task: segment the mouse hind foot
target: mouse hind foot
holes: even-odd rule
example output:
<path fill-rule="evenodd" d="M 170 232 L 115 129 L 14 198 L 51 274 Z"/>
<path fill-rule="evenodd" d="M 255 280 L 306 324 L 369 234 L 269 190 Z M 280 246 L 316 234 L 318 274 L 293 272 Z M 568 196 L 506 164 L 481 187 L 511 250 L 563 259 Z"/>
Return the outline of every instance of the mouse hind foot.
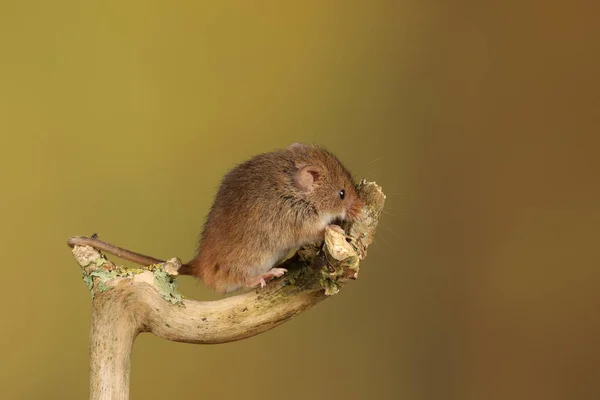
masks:
<path fill-rule="evenodd" d="M 265 273 L 252 278 L 248 278 L 245 283 L 247 287 L 253 288 L 259 286 L 263 289 L 266 285 L 266 283 L 276 278 L 283 276 L 288 270 L 284 268 L 273 268 Z"/>

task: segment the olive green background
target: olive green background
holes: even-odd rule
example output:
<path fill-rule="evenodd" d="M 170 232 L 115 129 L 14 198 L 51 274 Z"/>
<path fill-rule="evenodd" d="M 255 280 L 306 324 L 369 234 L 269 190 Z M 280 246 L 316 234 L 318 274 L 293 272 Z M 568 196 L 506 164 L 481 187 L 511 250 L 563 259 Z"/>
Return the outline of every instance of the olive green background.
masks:
<path fill-rule="evenodd" d="M 99 233 L 102 238 L 154 256 L 190 258 L 219 180 L 229 168 L 253 155 L 298 141 L 315 142 L 331 148 L 358 177 L 378 181 L 388 195 L 385 216 L 358 279 L 332 298 L 272 331 L 238 343 L 210 346 L 171 343 L 146 334 L 139 337 L 133 349 L 131 399 L 599 399 L 600 331 L 599 299 L 600 259 L 599 112 L 600 108 L 598 7 L 591 1 L 558 2 L 432 1 L 128 1 L 0 1 L 0 196 L 2 268 L 0 392 L 1 399 L 84 399 L 87 395 L 90 297 L 65 242 L 69 235 Z M 217 297 L 189 277 L 180 282 L 186 296 L 204 300 Z"/>

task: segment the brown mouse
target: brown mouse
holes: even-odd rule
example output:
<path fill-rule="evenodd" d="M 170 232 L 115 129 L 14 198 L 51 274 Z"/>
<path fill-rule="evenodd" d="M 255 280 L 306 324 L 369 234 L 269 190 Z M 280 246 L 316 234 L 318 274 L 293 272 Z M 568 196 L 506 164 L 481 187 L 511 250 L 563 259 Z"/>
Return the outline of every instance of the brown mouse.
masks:
<path fill-rule="evenodd" d="M 353 219 L 357 217 L 363 205 L 357 194 L 355 184 L 349 172 L 333 154 L 319 146 L 295 143 L 284 149 L 260 154 L 232 169 L 223 179 L 205 223 L 196 256 L 178 270 L 179 274 L 197 276 L 208 286 L 219 292 L 229 292 L 245 287 L 263 286 L 272 279 L 283 275 L 287 270 L 274 267 L 284 260 L 291 249 L 322 240 L 325 228 L 336 220 Z M 69 245 L 88 245 L 117 256 L 141 264 L 149 265 L 164 261 L 126 250 L 94 238 L 74 237 L 69 241 Z"/>

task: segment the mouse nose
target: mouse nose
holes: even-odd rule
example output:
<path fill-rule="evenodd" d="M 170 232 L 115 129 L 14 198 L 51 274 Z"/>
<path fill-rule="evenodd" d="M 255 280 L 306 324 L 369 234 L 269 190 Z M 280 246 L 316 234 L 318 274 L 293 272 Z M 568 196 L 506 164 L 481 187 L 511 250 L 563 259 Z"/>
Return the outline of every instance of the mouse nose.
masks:
<path fill-rule="evenodd" d="M 353 220 L 357 219 L 362 209 L 363 205 L 362 201 L 358 198 L 357 198 L 351 203 L 350 203 L 346 211 L 347 215 L 349 216 L 351 220 Z"/>

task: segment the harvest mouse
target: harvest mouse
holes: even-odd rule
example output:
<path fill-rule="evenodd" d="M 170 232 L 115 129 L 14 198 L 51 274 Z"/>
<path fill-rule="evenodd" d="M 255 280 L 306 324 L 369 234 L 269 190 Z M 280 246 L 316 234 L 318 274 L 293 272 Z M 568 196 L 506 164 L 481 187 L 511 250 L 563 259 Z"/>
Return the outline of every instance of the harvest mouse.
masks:
<path fill-rule="evenodd" d="M 205 223 L 196 255 L 193 259 L 179 269 L 178 274 L 193 275 L 218 292 L 225 293 L 246 287 L 265 286 L 266 282 L 283 275 L 287 269 L 274 267 L 284 260 L 289 251 L 305 244 L 323 240 L 325 228 L 337 220 L 356 219 L 362 207 L 351 174 L 332 153 L 316 145 L 294 143 L 287 148 L 258 155 L 232 169 L 223 179 Z M 69 245 L 88 245 L 117 256 L 144 265 L 159 263 L 164 261 L 126 250 L 94 238 L 74 237 L 69 240 Z"/>

